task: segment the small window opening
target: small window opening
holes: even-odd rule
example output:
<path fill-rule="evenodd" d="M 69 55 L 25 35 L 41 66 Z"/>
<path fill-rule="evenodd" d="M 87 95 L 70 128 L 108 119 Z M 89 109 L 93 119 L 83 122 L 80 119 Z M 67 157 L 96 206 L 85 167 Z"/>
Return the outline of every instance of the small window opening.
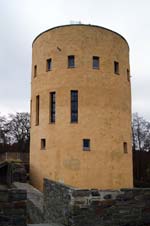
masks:
<path fill-rule="evenodd" d="M 44 139 L 41 139 L 41 150 L 47 149 L 46 148 L 46 139 L 42 138 Z"/>
<path fill-rule="evenodd" d="M 130 83 L 130 72 L 128 68 L 127 71 L 127 79 Z"/>
<path fill-rule="evenodd" d="M 37 77 L 37 65 L 35 65 L 34 68 L 34 77 Z"/>
<path fill-rule="evenodd" d="M 52 67 L 52 62 L 51 58 L 49 59 L 47 59 L 47 71 L 51 71 Z"/>
<path fill-rule="evenodd" d="M 74 68 L 75 66 L 75 56 L 74 55 L 70 55 L 69 57 L 68 55 L 68 68 Z"/>
<path fill-rule="evenodd" d="M 93 56 L 93 69 L 99 69 L 99 57 L 97 56 Z"/>
<path fill-rule="evenodd" d="M 90 139 L 83 139 L 83 151 L 90 151 Z"/>
<path fill-rule="evenodd" d="M 128 153 L 127 142 L 125 142 L 124 141 L 123 146 L 124 153 Z"/>
<path fill-rule="evenodd" d="M 115 74 L 119 74 L 119 63 L 115 61 L 114 62 L 114 72 Z"/>

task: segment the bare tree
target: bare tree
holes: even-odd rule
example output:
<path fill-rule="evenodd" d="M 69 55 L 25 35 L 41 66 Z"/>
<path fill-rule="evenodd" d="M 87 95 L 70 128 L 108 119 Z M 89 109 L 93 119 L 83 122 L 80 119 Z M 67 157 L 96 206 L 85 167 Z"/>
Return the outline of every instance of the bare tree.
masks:
<path fill-rule="evenodd" d="M 147 122 L 146 129 L 147 129 L 146 134 L 145 142 L 144 143 L 144 148 L 143 146 L 144 150 L 149 151 L 150 151 L 150 122 Z"/>
<path fill-rule="evenodd" d="M 30 134 L 30 117 L 29 113 L 25 112 L 20 112 L 22 113 L 10 114 L 9 116 L 9 120 L 8 124 L 9 130 L 9 136 L 11 140 L 11 143 L 17 143 L 20 149 L 21 149 L 20 151 L 25 149 L 27 145 L 28 146 L 29 146 Z"/>
<path fill-rule="evenodd" d="M 7 141 L 9 140 L 8 137 L 8 132 L 7 121 L 5 116 L 0 116 L 0 143 L 4 145 L 9 142 Z"/>
<path fill-rule="evenodd" d="M 134 113 L 133 115 L 132 126 L 133 142 L 133 150 L 145 151 L 149 151 L 150 149 L 150 122 L 146 121 L 143 117 L 139 116 L 138 113 Z"/>

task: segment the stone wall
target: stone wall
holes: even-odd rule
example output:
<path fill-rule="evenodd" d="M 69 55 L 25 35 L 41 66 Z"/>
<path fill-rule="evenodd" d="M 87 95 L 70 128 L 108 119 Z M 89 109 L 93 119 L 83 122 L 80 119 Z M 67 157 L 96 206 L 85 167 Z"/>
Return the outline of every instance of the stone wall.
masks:
<path fill-rule="evenodd" d="M 44 214 L 45 222 L 49 223 L 50 222 L 62 223 L 63 225 L 74 226 L 146 226 L 150 225 L 150 188 L 144 189 L 136 189 L 138 188 L 131 189 L 109 190 L 89 190 L 77 189 L 66 186 L 64 184 L 58 183 L 45 179 L 44 182 Z"/>
<path fill-rule="evenodd" d="M 27 183 L 14 182 L 13 185 L 14 187 L 18 189 L 22 189 L 27 191 L 27 213 L 30 224 L 31 223 L 37 224 L 46 222 L 45 221 L 44 219 L 43 204 L 43 193 L 38 190 L 31 185 Z"/>
<path fill-rule="evenodd" d="M 59 225 L 70 226 L 150 226 L 150 188 L 141 189 L 141 188 L 113 190 L 104 190 L 88 189 L 86 190 L 73 188 L 57 182 L 51 181 L 45 178 L 44 183 L 44 192 L 43 194 L 29 184 L 25 184 L 17 182 L 14 183 L 14 186 L 20 189 L 26 189 L 28 196 L 27 208 L 28 216 L 32 223 L 55 223 Z"/>
<path fill-rule="evenodd" d="M 26 222 L 27 218 L 26 213 L 26 191 L 22 190 L 14 189 L 0 189 L 0 226 L 26 226 Z"/>
<path fill-rule="evenodd" d="M 71 209 L 71 202 L 72 190 L 68 185 L 68 187 L 62 184 L 55 182 L 50 181 L 45 179 L 44 182 L 44 211 L 45 215 L 44 217 L 46 222 L 50 223 L 53 222 L 61 223 L 65 225 L 69 225 L 69 220 L 71 212 L 70 213 Z"/>

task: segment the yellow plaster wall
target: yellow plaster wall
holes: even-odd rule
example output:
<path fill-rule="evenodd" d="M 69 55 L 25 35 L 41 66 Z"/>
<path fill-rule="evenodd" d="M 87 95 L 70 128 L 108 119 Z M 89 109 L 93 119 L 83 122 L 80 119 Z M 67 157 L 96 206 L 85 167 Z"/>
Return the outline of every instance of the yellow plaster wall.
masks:
<path fill-rule="evenodd" d="M 129 62 L 129 48 L 127 43 L 121 36 L 116 33 L 100 27 L 83 25 L 70 25 L 52 29 L 40 35 L 33 43 L 32 62 L 32 76 L 31 91 L 32 107 L 30 157 L 30 165 L 31 181 L 33 185 L 42 190 L 43 181 L 43 177 L 45 177 L 77 187 L 84 188 L 100 188 L 105 189 L 112 188 L 133 187 L 132 174 L 131 130 L 131 90 L 130 83 L 127 78 L 127 69 L 130 69 Z M 78 123 L 70 123 L 70 90 L 78 90 Z M 56 120 L 55 124 L 49 124 L 49 92 L 56 91 Z M 35 124 L 36 95 L 40 95 L 40 122 L 37 127 Z M 91 151 L 83 151 L 82 144 L 83 138 L 89 138 L 91 142 Z M 67 67 L 67 59 L 68 55 L 75 55 L 75 61 L 76 67 L 71 69 Z M 100 70 L 92 68 L 92 56 L 100 56 Z M 46 60 L 52 57 L 52 71 L 46 72 Z M 120 71 L 119 75 L 114 74 L 114 61 L 119 61 Z M 46 150 L 41 150 L 40 146 L 41 138 L 46 138 Z M 127 142 L 128 146 L 128 152 L 126 155 L 123 150 L 123 142 Z M 33 71 L 34 65 L 37 65 L 37 77 L 34 78 Z"/>

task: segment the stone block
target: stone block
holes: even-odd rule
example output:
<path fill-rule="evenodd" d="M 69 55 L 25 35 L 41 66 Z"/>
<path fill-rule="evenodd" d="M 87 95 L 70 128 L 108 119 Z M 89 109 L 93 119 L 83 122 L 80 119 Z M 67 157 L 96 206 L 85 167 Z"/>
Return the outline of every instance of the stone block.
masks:
<path fill-rule="evenodd" d="M 10 217 L 6 216 L 0 214 L 0 226 L 15 226 L 11 224 L 13 223 L 12 222 Z"/>
<path fill-rule="evenodd" d="M 86 197 L 90 196 L 91 192 L 90 190 L 73 190 L 72 192 L 72 196 L 75 197 L 79 197 L 77 196 L 84 197 L 86 196 Z"/>
<path fill-rule="evenodd" d="M 10 216 L 8 217 L 13 216 L 20 216 L 18 217 L 22 216 L 25 216 L 26 214 L 26 213 L 25 209 L 19 208 L 21 209 L 10 208 L 6 208 L 4 209 L 3 210 L 3 214 L 6 216 Z"/>
<path fill-rule="evenodd" d="M 100 202 L 100 206 L 102 206 L 106 208 L 109 207 L 113 206 L 115 204 L 115 200 L 105 200 Z"/>
<path fill-rule="evenodd" d="M 12 218 L 12 225 L 10 226 L 26 226 L 27 224 L 26 220 L 27 222 L 26 216 L 19 216 L 21 217 L 16 217 Z"/>
<path fill-rule="evenodd" d="M 26 203 L 27 205 L 26 201 L 16 201 L 18 202 L 13 202 L 13 204 L 14 208 L 18 209 L 19 208 L 24 208 L 22 209 L 26 208 Z"/>
<path fill-rule="evenodd" d="M 8 194 L 8 191 L 6 190 L 0 190 L 0 202 L 8 202 L 8 196 L 9 198 Z"/>
<path fill-rule="evenodd" d="M 104 199 L 111 199 L 112 197 L 112 195 L 110 194 L 108 194 L 104 196 Z"/>
<path fill-rule="evenodd" d="M 26 191 L 20 190 L 18 190 L 14 189 L 16 190 L 11 190 L 9 193 L 9 201 L 17 201 L 26 200 L 27 198 L 27 196 Z"/>
<path fill-rule="evenodd" d="M 95 197 L 95 196 L 98 197 L 96 196 L 100 197 L 101 195 L 99 191 L 99 190 L 92 189 L 91 191 L 91 195 Z"/>

